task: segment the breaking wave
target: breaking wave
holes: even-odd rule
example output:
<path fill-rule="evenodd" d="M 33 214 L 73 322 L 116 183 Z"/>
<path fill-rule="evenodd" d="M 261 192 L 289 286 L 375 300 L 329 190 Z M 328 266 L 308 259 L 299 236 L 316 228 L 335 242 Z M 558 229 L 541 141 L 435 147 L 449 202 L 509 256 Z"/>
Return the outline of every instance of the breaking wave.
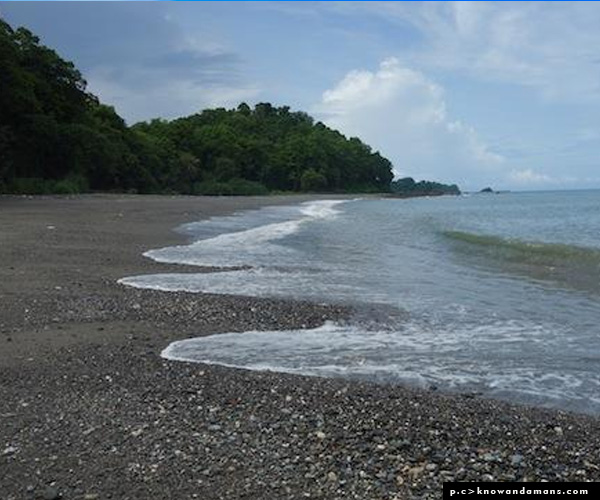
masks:
<path fill-rule="evenodd" d="M 222 234 L 214 237 L 193 242 L 192 244 L 169 247 L 147 251 L 143 255 L 158 262 L 203 266 L 226 267 L 235 267 L 253 265 L 265 265 L 273 261 L 269 258 L 273 253 L 276 242 L 295 233 L 307 222 L 332 218 L 340 213 L 335 207 L 348 200 L 323 200 L 310 202 L 300 205 L 296 218 L 254 227 L 249 229 Z M 277 246 L 278 253 L 293 253 L 293 249 Z"/>

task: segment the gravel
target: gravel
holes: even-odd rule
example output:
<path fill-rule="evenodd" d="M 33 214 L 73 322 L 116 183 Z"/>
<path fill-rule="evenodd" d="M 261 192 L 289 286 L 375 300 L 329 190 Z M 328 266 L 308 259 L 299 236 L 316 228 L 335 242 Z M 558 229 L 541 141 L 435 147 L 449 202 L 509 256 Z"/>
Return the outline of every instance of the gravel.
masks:
<path fill-rule="evenodd" d="M 20 262 L 18 249 L 26 237 L 15 225 L 0 253 L 7 266 L 1 272 L 28 279 L 28 284 L 2 281 L 0 289 L 0 495 L 3 500 L 32 499 L 300 499 L 304 498 L 377 500 L 440 498 L 443 481 L 600 481 L 600 427 L 598 418 L 512 404 L 465 395 L 343 380 L 249 371 L 160 359 L 159 352 L 171 341 L 192 336 L 251 329 L 310 328 L 329 320 L 342 320 L 353 312 L 342 306 L 237 297 L 135 290 L 115 284 L 114 277 L 126 267 L 138 271 L 153 264 L 138 262 L 112 240 L 95 239 L 93 244 L 113 260 L 88 276 L 79 270 L 77 230 L 70 233 L 68 246 L 75 257 L 39 278 L 35 265 Z M 51 199 L 33 214 L 27 202 L 12 208 L 26 220 L 49 222 L 61 229 L 67 222 Z M 76 208 L 94 206 L 87 218 L 101 229 L 110 207 L 82 198 Z M 131 197 L 125 205 L 147 214 L 170 203 Z M 46 247 L 47 264 L 59 261 L 64 248 Z M 150 224 L 146 229 L 149 240 L 156 228 Z M 137 223 L 126 228 L 135 236 Z"/>
<path fill-rule="evenodd" d="M 102 346 L 77 349 L 16 370 L 1 370 L 0 381 L 13 380 L 9 387 L 2 385 L 3 416 L 0 437 L 6 449 L 0 460 L 3 473 L 0 483 L 2 499 L 24 498 L 29 484 L 34 487 L 27 495 L 43 494 L 43 498 L 116 498 L 123 499 L 166 498 L 239 499 L 354 498 L 358 499 L 439 498 L 443 481 L 600 481 L 598 420 L 590 417 L 400 387 L 231 369 L 214 366 L 166 361 L 149 352 L 140 353 L 140 343 L 132 340 L 117 350 Z"/>

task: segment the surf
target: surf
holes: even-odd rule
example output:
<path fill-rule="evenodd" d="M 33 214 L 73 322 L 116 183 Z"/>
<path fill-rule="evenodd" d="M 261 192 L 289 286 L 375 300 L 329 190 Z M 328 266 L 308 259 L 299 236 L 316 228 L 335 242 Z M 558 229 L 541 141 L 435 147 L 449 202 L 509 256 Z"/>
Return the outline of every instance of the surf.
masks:
<path fill-rule="evenodd" d="M 443 236 L 455 244 L 453 249 L 464 257 L 468 257 L 485 264 L 502 268 L 505 272 L 525 275 L 537 280 L 552 281 L 564 286 L 600 293 L 600 249 L 569 244 L 532 241 L 454 230 L 442 231 Z"/>

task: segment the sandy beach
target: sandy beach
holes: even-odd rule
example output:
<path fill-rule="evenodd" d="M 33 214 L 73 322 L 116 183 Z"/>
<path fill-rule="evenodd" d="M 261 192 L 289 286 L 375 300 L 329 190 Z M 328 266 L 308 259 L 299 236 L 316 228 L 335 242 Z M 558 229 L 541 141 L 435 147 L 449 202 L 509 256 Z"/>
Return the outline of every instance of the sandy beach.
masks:
<path fill-rule="evenodd" d="M 0 499 L 294 499 L 302 498 L 365 499 L 440 498 L 443 481 L 600 481 L 600 424 L 596 418 L 481 399 L 470 395 L 452 395 L 401 387 L 238 370 L 161 360 L 158 353 L 173 340 L 215 333 L 256 329 L 307 328 L 354 314 L 344 306 L 227 296 L 137 290 L 119 285 L 117 279 L 130 275 L 178 270 L 199 272 L 198 268 L 158 264 L 141 256 L 145 250 L 180 243 L 186 240 L 172 230 L 179 224 L 266 205 L 298 203 L 314 197 L 220 198 L 172 196 L 92 195 L 71 197 L 0 197 Z"/>

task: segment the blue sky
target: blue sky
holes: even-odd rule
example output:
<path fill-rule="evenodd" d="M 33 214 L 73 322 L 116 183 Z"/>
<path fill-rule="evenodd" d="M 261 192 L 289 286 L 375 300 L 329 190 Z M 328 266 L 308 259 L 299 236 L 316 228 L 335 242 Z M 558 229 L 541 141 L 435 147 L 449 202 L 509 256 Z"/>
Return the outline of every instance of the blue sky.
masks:
<path fill-rule="evenodd" d="M 190 114 L 209 107 L 266 101 L 306 111 L 349 136 L 358 136 L 392 161 L 397 174 L 457 183 L 464 189 L 479 189 L 488 185 L 501 189 L 561 189 L 600 187 L 600 5 L 593 2 L 101 2 L 0 2 L 0 15 L 14 26 L 26 26 L 82 70 L 92 91 L 132 123 L 159 116 L 169 118 Z"/>

